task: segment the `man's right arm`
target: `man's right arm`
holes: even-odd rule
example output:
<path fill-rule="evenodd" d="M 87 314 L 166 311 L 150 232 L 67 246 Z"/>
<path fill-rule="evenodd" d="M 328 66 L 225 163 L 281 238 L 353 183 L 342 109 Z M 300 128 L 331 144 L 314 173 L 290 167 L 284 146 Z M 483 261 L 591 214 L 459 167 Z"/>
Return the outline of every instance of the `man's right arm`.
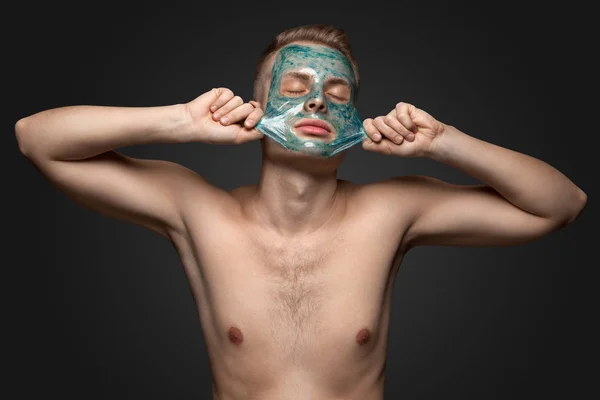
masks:
<path fill-rule="evenodd" d="M 125 107 L 75 106 L 46 110 L 22 119 L 15 124 L 15 131 L 20 150 L 52 184 L 77 203 L 111 217 L 127 221 L 150 229 L 168 238 L 171 232 L 183 232 L 184 226 L 181 210 L 182 193 L 200 195 L 200 201 L 220 198 L 224 195 L 223 191 L 209 184 L 200 176 L 186 167 L 168 161 L 135 159 L 118 153 L 114 150 L 125 146 L 154 143 L 182 143 L 196 141 L 204 141 L 208 143 L 238 143 L 261 137 L 255 131 L 236 124 L 225 126 L 211 118 L 210 106 L 216 101 L 223 102 L 224 89 L 213 89 L 189 103 L 169 106 L 129 108 Z M 254 120 L 260 119 L 260 109 L 239 106 L 240 98 L 234 103 L 232 91 L 227 91 L 230 101 L 234 123 L 251 115 Z M 238 139 L 245 133 L 243 140 Z"/>

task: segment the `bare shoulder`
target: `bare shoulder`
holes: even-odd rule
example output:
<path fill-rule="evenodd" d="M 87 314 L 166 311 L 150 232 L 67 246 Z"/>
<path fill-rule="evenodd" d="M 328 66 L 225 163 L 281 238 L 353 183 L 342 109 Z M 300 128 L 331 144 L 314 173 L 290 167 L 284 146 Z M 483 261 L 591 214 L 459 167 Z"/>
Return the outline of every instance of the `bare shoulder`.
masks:
<path fill-rule="evenodd" d="M 348 203 L 348 210 L 350 214 L 358 218 L 362 216 L 382 227 L 387 227 L 395 231 L 402 231 L 411 224 L 419 211 L 419 205 L 426 201 L 431 192 L 431 188 L 441 182 L 434 178 L 419 175 L 417 176 L 400 176 L 365 184 L 347 183 Z"/>
<path fill-rule="evenodd" d="M 170 180 L 178 208 L 180 209 L 183 219 L 189 221 L 193 219 L 201 219 L 219 218 L 229 214 L 240 204 L 232 193 L 225 190 L 209 182 L 203 177 L 195 171 L 182 165 L 169 162 L 162 162 L 164 170 L 166 173 L 166 178 Z"/>
<path fill-rule="evenodd" d="M 212 184 L 195 171 L 182 165 L 166 161 L 159 161 L 167 174 L 166 178 L 171 181 L 181 202 L 185 202 L 190 201 L 195 203 L 199 207 L 206 205 L 211 207 L 216 203 L 233 201 L 231 194 L 215 185 Z M 197 196 L 201 196 L 203 202 L 199 205 Z"/>
<path fill-rule="evenodd" d="M 368 203 L 378 202 L 399 201 L 409 202 L 413 201 L 417 202 L 423 200 L 423 197 L 429 194 L 437 188 L 444 186 L 446 183 L 433 177 L 422 175 L 410 175 L 408 176 L 399 176 L 379 181 L 366 184 L 352 184 L 355 201 L 364 206 Z"/>
<path fill-rule="evenodd" d="M 422 209 L 423 203 L 427 203 L 431 198 L 431 194 L 436 192 L 433 188 L 442 181 L 426 176 L 400 176 L 365 184 L 349 183 L 345 184 L 347 195 L 347 223 L 363 236 L 366 232 L 370 236 L 377 238 L 385 237 L 387 242 L 394 244 L 400 252 L 407 252 L 405 236 L 414 223 Z"/>

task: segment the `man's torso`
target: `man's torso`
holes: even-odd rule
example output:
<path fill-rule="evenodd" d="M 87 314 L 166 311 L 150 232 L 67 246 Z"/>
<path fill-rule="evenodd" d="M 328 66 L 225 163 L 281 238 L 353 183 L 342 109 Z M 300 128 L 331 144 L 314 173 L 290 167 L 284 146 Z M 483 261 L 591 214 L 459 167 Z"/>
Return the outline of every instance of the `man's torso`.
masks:
<path fill-rule="evenodd" d="M 243 207 L 254 187 L 242 187 L 228 194 L 209 212 L 193 213 L 191 209 L 185 212 L 186 234 L 173 238 L 192 288 L 209 354 L 215 398 L 306 399 L 376 399 L 382 396 L 390 301 L 394 278 L 403 254 L 399 246 L 408 222 L 398 213 L 389 213 L 396 205 L 385 204 L 365 185 L 345 184 L 346 205 L 323 229 L 301 237 L 284 237 L 246 218 Z"/>

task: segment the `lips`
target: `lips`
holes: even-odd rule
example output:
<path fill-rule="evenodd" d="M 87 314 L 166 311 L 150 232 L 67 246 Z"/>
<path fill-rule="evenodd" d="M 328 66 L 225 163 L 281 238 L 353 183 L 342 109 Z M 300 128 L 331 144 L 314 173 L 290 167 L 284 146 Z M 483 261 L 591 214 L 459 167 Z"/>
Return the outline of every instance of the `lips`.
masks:
<path fill-rule="evenodd" d="M 324 121 L 315 119 L 307 118 L 308 119 L 303 119 L 297 122 L 293 127 L 298 131 L 309 135 L 322 136 L 326 136 L 330 135 L 333 131 L 333 127 L 328 123 Z"/>

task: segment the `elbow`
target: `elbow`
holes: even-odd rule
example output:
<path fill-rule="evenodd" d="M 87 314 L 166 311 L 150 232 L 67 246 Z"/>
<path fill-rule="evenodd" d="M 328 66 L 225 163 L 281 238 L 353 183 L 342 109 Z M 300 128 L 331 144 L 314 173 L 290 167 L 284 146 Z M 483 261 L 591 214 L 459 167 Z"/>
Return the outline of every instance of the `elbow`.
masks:
<path fill-rule="evenodd" d="M 19 150 L 24 156 L 28 158 L 32 158 L 33 148 L 32 144 L 31 135 L 27 127 L 28 123 L 27 117 L 18 120 L 15 125 L 15 135 Z"/>
<path fill-rule="evenodd" d="M 576 220 L 583 211 L 587 203 L 587 195 L 584 191 L 577 187 L 577 192 L 575 198 L 574 204 L 573 211 L 567 220 L 567 224 L 569 224 Z"/>
<path fill-rule="evenodd" d="M 32 130 L 30 118 L 29 117 L 25 117 L 18 120 L 15 125 L 15 136 L 19 151 L 28 159 L 33 162 L 44 160 L 45 158 L 44 154 L 40 151 L 39 136 Z"/>
<path fill-rule="evenodd" d="M 561 229 L 574 222 L 582 213 L 587 203 L 587 196 L 585 192 L 579 188 L 576 188 L 576 190 L 572 197 L 563 208 L 561 211 L 550 217 L 545 217 L 547 224 L 547 231 L 550 232 Z"/>
<path fill-rule="evenodd" d="M 558 223 L 558 227 L 560 228 L 568 225 L 575 221 L 582 213 L 587 203 L 587 196 L 585 192 L 579 188 L 576 188 L 576 191 L 569 205 L 566 209 L 564 215 L 554 220 Z"/>

